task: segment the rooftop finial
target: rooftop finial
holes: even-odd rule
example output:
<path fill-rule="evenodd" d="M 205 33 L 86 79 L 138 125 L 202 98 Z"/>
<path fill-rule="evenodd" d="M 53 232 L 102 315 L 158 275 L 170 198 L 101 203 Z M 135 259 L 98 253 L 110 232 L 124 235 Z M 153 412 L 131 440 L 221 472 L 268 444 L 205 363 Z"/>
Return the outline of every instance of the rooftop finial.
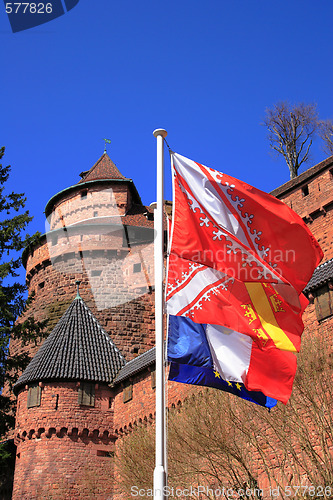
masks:
<path fill-rule="evenodd" d="M 75 283 L 77 287 L 77 294 L 75 298 L 76 299 L 81 299 L 81 297 L 79 291 L 79 287 L 81 283 L 81 282 L 82 281 L 79 280 L 75 281 Z"/>
<path fill-rule="evenodd" d="M 106 150 L 107 146 L 106 145 L 111 143 L 111 140 L 107 139 L 102 139 L 105 141 L 104 152 L 105 153 L 107 152 L 107 148 Z"/>

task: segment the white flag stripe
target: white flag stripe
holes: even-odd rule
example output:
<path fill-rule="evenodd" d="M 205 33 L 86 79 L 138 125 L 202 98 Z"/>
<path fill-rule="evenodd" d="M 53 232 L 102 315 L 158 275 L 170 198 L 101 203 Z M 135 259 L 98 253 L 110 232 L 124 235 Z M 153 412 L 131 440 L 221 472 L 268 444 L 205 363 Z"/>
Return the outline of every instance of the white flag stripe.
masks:
<path fill-rule="evenodd" d="M 179 289 L 171 298 L 167 300 L 167 308 L 168 314 L 176 315 L 185 307 L 192 303 L 205 288 L 210 285 L 213 287 L 222 279 L 228 278 L 225 274 L 208 267 L 204 267 L 190 280 L 187 283 L 184 287 Z"/>
<path fill-rule="evenodd" d="M 230 381 L 244 383 L 245 379 L 250 363 L 252 347 L 252 339 L 247 336 L 219 325 L 207 325 L 206 330 L 206 336 L 209 343 L 211 352 L 215 367 L 225 381 Z"/>

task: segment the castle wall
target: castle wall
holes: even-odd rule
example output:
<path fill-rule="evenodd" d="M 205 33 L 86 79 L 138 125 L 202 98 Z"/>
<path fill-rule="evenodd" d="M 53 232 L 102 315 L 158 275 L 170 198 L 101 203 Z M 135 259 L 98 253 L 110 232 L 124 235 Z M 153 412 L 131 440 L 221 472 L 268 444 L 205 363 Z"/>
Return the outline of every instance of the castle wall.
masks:
<path fill-rule="evenodd" d="M 130 383 L 132 386 L 132 395 L 130 400 L 127 400 L 126 393 L 124 388 L 128 387 L 128 381 L 124 384 L 120 384 L 115 387 L 114 406 L 114 433 L 119 436 L 131 430 L 135 425 L 143 423 L 152 422 L 155 417 L 156 398 L 154 381 L 155 377 L 155 372 L 147 369 L 132 377 Z M 186 384 L 177 383 L 169 380 L 166 385 L 166 406 L 169 408 L 181 403 L 189 394 L 193 390 L 193 386 Z"/>
<path fill-rule="evenodd" d="M 77 191 L 65 194 L 55 203 L 52 212 L 48 217 L 48 221 L 50 225 L 50 230 L 61 228 L 65 225 L 68 226 L 83 220 L 91 219 L 95 217 L 108 216 L 124 216 L 131 204 L 131 197 L 127 186 L 114 184 L 111 186 L 104 185 L 88 186 L 82 185 L 78 186 Z M 82 193 L 86 193 L 86 197 L 82 198 Z"/>
<path fill-rule="evenodd" d="M 319 243 L 324 253 L 324 257 L 323 261 L 333 258 L 333 177 L 332 170 L 328 168 L 326 171 L 322 172 L 320 176 L 316 176 L 310 179 L 305 179 L 303 183 L 298 184 L 292 189 L 277 195 L 278 198 L 292 208 L 307 224 L 310 230 Z"/>
<path fill-rule="evenodd" d="M 139 259 L 137 252 L 130 255 L 126 249 L 123 253 L 113 250 L 86 250 L 82 260 L 79 253 L 74 252 L 65 254 L 58 258 L 54 265 L 49 257 L 49 248 L 47 242 L 40 246 L 27 259 L 27 279 L 29 294 L 34 293 L 35 297 L 31 306 L 21 319 L 33 314 L 36 320 L 42 321 L 48 319 L 48 329 L 51 331 L 76 295 L 76 280 L 81 280 L 80 295 L 102 326 L 109 334 L 126 359 L 129 360 L 151 348 L 154 344 L 154 314 L 153 310 L 154 294 L 143 272 L 133 274 L 133 268 Z M 10 349 L 13 354 L 27 350 L 26 346 L 22 347 L 19 341 L 12 340 Z M 39 348 L 32 344 L 28 348 L 32 356 Z M 126 276 L 125 264 L 130 270 Z"/>
<path fill-rule="evenodd" d="M 154 346 L 154 315 L 153 310 L 154 298 L 153 287 L 154 265 L 152 237 L 152 222 L 145 219 L 138 224 L 145 224 L 149 234 L 136 232 L 135 226 L 126 230 L 123 225 L 123 217 L 132 204 L 130 191 L 127 184 L 109 183 L 93 185 L 78 185 L 74 191 L 64 191 L 59 199 L 55 201 L 52 213 L 48 217 L 51 231 L 26 253 L 26 280 L 29 293 L 35 295 L 34 301 L 21 320 L 32 314 L 39 321 L 49 319 L 48 328 L 50 332 L 74 298 L 76 293 L 75 280 L 81 280 L 80 294 L 100 323 L 106 330 L 127 360 L 129 360 Z M 32 356 L 38 349 L 33 345 L 22 347 L 19 342 L 12 339 L 10 349 L 13 354 L 28 350 Z M 136 223 L 136 216 L 132 216 L 131 223 Z"/>

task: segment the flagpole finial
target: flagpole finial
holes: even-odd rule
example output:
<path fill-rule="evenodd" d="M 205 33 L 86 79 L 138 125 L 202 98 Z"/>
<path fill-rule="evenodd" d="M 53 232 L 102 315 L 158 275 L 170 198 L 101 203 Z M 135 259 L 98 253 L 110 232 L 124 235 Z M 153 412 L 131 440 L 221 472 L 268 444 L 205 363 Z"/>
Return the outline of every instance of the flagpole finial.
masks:
<path fill-rule="evenodd" d="M 153 132 L 154 137 L 157 138 L 160 134 L 164 139 L 167 135 L 167 131 L 165 129 L 159 128 L 160 129 L 155 129 Z"/>
<path fill-rule="evenodd" d="M 105 143 L 104 148 L 104 155 L 107 151 L 107 144 L 110 144 L 111 142 L 111 140 L 107 139 L 103 139 Z"/>

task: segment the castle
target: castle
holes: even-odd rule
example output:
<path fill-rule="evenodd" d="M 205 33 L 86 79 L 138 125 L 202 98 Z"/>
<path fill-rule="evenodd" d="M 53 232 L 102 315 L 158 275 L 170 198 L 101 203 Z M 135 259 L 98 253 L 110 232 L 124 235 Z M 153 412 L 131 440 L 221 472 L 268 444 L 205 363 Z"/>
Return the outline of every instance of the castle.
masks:
<path fill-rule="evenodd" d="M 39 349 L 30 347 L 33 359 L 13 388 L 17 399 L 17 414 L 15 431 L 16 459 L 13 499 L 72 498 L 95 498 L 104 500 L 118 497 L 112 462 L 117 441 L 137 423 L 153 421 L 155 404 L 154 349 L 153 209 L 143 205 L 133 182 L 121 174 L 105 152 L 90 170 L 81 173 L 79 182 L 52 197 L 45 210 L 49 225 L 47 233 L 38 242 L 26 249 L 23 256 L 29 293 L 35 292 L 33 311 L 37 320 L 48 318 L 52 331 Z M 285 202 L 303 218 L 324 251 L 324 260 L 316 270 L 305 291 L 311 301 L 304 315 L 305 330 L 317 331 L 319 335 L 332 335 L 333 295 L 333 156 L 274 190 L 271 194 Z M 168 405 L 182 400 L 186 394 L 186 385 L 168 382 Z M 11 352 L 20 352 L 21 345 L 12 340 Z"/>

